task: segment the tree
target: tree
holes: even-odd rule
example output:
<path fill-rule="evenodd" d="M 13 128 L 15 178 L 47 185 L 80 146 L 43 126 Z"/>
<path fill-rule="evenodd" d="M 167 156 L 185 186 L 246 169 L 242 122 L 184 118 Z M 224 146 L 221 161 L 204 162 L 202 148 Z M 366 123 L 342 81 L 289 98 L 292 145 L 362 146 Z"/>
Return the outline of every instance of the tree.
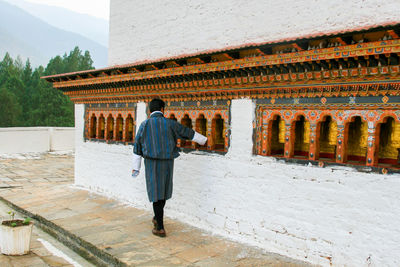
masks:
<path fill-rule="evenodd" d="M 74 106 L 67 96 L 63 95 L 62 92 L 51 87 L 51 84 L 41 80 L 42 83 L 38 83 L 37 91 L 41 93 L 37 97 L 36 103 L 39 104 L 32 114 L 35 120 L 35 124 L 39 124 L 50 126 L 74 126 Z M 57 56 L 51 59 L 44 71 L 44 75 L 52 75 L 91 69 L 93 69 L 93 62 L 88 51 L 85 51 L 84 55 L 82 55 L 82 51 L 77 46 L 67 55 L 65 53 L 63 57 Z"/>
<path fill-rule="evenodd" d="M 13 68 L 13 60 L 9 54 L 7 51 L 2 61 L 0 63 L 0 84 L 4 84 L 8 79 L 11 73 L 11 69 Z"/>
<path fill-rule="evenodd" d="M 44 75 L 48 76 L 49 75 L 54 75 L 59 74 L 64 72 L 65 64 L 62 57 L 61 56 L 57 56 L 51 59 L 50 60 L 46 68 Z"/>
<path fill-rule="evenodd" d="M 2 103 L 0 106 L 0 127 L 6 127 L 13 126 L 17 125 L 18 121 L 19 116 L 20 117 L 22 110 L 17 98 L 14 94 L 8 91 L 5 87 L 6 86 L 2 86 L 1 88 L 0 86 L 0 98 Z"/>
<path fill-rule="evenodd" d="M 93 61 L 88 50 L 82 56 L 82 51 L 76 46 L 68 55 L 64 53 L 63 57 L 57 56 L 51 59 L 48 64 L 45 71 L 45 75 L 53 75 L 62 73 L 66 73 L 78 71 L 85 70 L 93 69 Z"/>
<path fill-rule="evenodd" d="M 0 118 L 0 127 L 21 126 L 74 126 L 74 106 L 67 96 L 63 95 L 61 91 L 52 88 L 51 84 L 41 79 L 42 76 L 52 75 L 83 70 L 93 69 L 93 62 L 88 51 L 83 52 L 76 46 L 68 55 L 58 56 L 51 58 L 45 69 L 41 65 L 33 71 L 29 60 L 26 61 L 25 66 L 19 57 L 14 61 L 7 52 L 0 64 L 0 83 L 1 87 Z"/>
<path fill-rule="evenodd" d="M 85 51 L 84 55 L 85 56 L 81 57 L 81 60 L 79 68 L 82 70 L 86 70 L 93 69 L 93 60 L 91 58 L 89 51 Z"/>
<path fill-rule="evenodd" d="M 26 84 L 30 83 L 30 82 L 32 78 L 32 68 L 30 62 L 30 61 L 31 60 L 27 59 L 22 75 L 22 81 Z"/>

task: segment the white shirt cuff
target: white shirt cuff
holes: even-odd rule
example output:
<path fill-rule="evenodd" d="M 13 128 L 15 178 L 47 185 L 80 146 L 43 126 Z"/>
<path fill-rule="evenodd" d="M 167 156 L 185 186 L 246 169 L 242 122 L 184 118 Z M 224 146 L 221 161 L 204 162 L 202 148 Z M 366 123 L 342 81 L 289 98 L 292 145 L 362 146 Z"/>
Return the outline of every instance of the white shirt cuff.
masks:
<path fill-rule="evenodd" d="M 133 156 L 133 162 L 132 162 L 133 164 L 132 169 L 138 171 L 140 170 L 141 166 L 141 158 L 142 158 L 141 156 L 134 153 Z"/>
<path fill-rule="evenodd" d="M 204 145 L 207 141 L 207 137 L 206 137 L 199 133 L 195 132 L 194 136 L 192 140 L 193 141 L 201 145 Z"/>

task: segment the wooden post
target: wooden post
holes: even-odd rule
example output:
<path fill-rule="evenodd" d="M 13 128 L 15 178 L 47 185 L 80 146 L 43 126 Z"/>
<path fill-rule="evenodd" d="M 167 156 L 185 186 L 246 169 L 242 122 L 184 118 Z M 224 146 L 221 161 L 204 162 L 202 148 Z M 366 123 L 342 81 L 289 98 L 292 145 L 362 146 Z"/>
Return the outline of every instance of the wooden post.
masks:
<path fill-rule="evenodd" d="M 110 139 L 109 138 L 108 134 L 109 136 L 108 126 L 109 122 L 108 117 L 105 118 L 104 129 L 104 139 L 106 140 Z"/>
<path fill-rule="evenodd" d="M 117 133 L 118 131 L 117 126 L 118 116 L 117 118 L 113 120 L 113 125 L 114 123 L 113 128 L 113 136 L 112 140 L 115 140 L 113 141 L 117 140 Z"/>
<path fill-rule="evenodd" d="M 214 141 L 213 134 L 212 123 L 212 119 L 207 119 L 207 136 L 208 140 L 207 145 L 207 149 L 210 150 L 214 149 Z"/>
<path fill-rule="evenodd" d="M 268 130 L 269 124 L 270 123 L 266 122 L 265 125 L 262 121 L 261 132 L 260 130 L 261 140 L 261 144 L 259 150 L 259 154 L 262 155 L 266 156 L 271 154 L 271 142 L 270 144 L 271 135 Z"/>
<path fill-rule="evenodd" d="M 84 136 L 89 139 L 90 137 L 90 123 L 91 125 L 90 121 L 91 119 L 89 115 L 87 115 L 89 116 L 85 118 L 85 125 L 84 132 Z"/>
<path fill-rule="evenodd" d="M 346 132 L 345 134 L 345 125 L 341 123 L 344 123 L 339 121 L 338 120 L 337 130 L 337 134 L 338 136 L 337 141 L 336 160 L 337 163 L 344 163 L 346 160 L 347 139 L 348 136 Z"/>
<path fill-rule="evenodd" d="M 126 123 L 126 118 L 122 117 L 122 123 L 123 125 L 122 130 L 122 134 L 121 141 L 125 142 L 127 141 L 126 138 L 126 128 L 127 130 Z"/>
<path fill-rule="evenodd" d="M 380 129 L 379 124 L 375 125 L 374 126 L 373 122 L 369 122 L 368 125 L 368 133 L 367 148 L 366 165 L 369 166 L 376 166 L 378 165 L 379 155 L 378 156 L 379 148 L 379 143 Z"/>
<path fill-rule="evenodd" d="M 94 125 L 94 138 L 93 136 L 94 139 L 98 138 L 97 130 L 98 128 L 99 120 L 96 116 L 96 123 L 95 124 L 97 125 Z"/>
<path fill-rule="evenodd" d="M 319 157 L 319 150 L 321 149 L 318 149 L 319 145 L 319 134 L 317 130 L 321 127 L 317 127 L 317 124 L 313 123 L 310 122 L 310 134 L 309 153 L 309 160 L 317 160 Z"/>
<path fill-rule="evenodd" d="M 285 158 L 289 158 L 293 157 L 294 151 L 295 132 L 295 127 L 293 127 L 292 123 L 286 123 L 285 125 L 286 129 L 285 134 L 285 147 L 284 156 Z"/>
<path fill-rule="evenodd" d="M 100 115 L 98 121 L 97 119 L 96 133 L 96 137 L 99 138 L 100 136 L 100 128 L 101 126 L 100 121 L 101 117 Z"/>
<path fill-rule="evenodd" d="M 91 139 L 92 132 L 93 116 L 92 114 L 91 116 L 89 116 L 87 131 L 87 136 L 85 136 L 89 139 Z"/>

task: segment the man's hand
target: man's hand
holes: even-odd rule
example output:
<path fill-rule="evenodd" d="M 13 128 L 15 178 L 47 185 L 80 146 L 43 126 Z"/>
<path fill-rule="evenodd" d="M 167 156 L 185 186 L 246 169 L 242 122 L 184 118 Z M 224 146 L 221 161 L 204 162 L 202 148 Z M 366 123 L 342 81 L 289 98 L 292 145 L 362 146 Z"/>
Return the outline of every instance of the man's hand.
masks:
<path fill-rule="evenodd" d="M 139 171 L 141 167 L 141 156 L 137 155 L 138 154 L 133 154 L 132 171 L 132 177 L 134 177 L 134 178 L 138 176 L 139 175 Z"/>
<path fill-rule="evenodd" d="M 134 178 L 138 176 L 139 175 L 139 171 L 137 170 L 132 170 L 132 177 L 134 177 Z"/>
<path fill-rule="evenodd" d="M 201 145 L 204 145 L 207 141 L 207 137 L 204 136 L 199 133 L 195 132 L 195 134 L 192 140 L 193 141 Z"/>

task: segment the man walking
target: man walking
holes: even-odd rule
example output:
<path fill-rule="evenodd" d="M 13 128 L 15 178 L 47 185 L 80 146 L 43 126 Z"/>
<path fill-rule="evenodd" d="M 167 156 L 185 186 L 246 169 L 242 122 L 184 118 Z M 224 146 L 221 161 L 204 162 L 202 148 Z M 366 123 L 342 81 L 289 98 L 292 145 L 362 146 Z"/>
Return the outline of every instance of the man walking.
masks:
<path fill-rule="evenodd" d="M 165 104 L 161 99 L 153 99 L 149 104 L 150 113 L 150 118 L 143 122 L 140 126 L 136 136 L 133 151 L 134 155 L 132 175 L 137 176 L 139 172 L 141 163 L 141 157 L 144 158 L 146 182 L 147 192 L 149 200 L 153 203 L 154 217 L 152 221 L 154 225 L 153 234 L 164 238 L 166 234 L 163 223 L 163 216 L 165 203 L 172 195 L 173 181 L 173 171 L 174 159 L 179 156 L 179 150 L 176 146 L 177 139 L 185 139 L 194 141 L 202 145 L 206 144 L 207 138 L 191 129 L 186 127 L 171 119 L 167 119 L 163 116 Z"/>

